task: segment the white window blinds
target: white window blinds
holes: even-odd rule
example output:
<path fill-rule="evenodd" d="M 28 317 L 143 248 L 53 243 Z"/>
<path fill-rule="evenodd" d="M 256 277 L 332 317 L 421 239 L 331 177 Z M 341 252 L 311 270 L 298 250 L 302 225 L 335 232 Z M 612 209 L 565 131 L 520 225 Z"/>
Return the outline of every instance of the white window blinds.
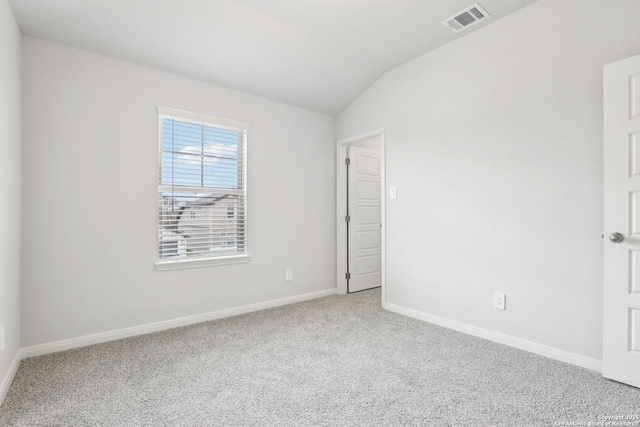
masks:
<path fill-rule="evenodd" d="M 158 228 L 159 254 L 160 261 L 182 260 L 224 257 L 247 254 L 247 224 L 246 157 L 248 124 L 158 106 L 160 125 L 158 207 L 159 211 Z"/>

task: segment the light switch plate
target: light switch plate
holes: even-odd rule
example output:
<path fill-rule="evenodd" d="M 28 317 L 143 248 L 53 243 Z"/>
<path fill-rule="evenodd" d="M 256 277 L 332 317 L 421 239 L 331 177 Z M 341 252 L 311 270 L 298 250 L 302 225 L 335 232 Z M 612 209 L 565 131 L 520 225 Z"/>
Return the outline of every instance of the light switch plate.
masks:
<path fill-rule="evenodd" d="M 397 187 L 390 187 L 390 199 L 392 200 L 396 200 L 397 198 Z"/>

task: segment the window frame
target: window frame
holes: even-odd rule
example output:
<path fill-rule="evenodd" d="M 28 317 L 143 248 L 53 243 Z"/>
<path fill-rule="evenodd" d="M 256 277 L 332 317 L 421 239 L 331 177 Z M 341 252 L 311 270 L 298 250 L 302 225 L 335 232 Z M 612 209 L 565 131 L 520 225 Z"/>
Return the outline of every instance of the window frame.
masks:
<path fill-rule="evenodd" d="M 212 256 L 204 256 L 189 258 L 179 258 L 167 259 L 161 258 L 158 249 L 162 243 L 162 237 L 159 228 L 161 217 L 160 209 L 157 209 L 156 224 L 157 234 L 156 257 L 155 267 L 159 271 L 204 267 L 218 265 L 224 265 L 246 263 L 252 259 L 248 249 L 248 239 L 247 214 L 248 210 L 247 173 L 248 158 L 247 153 L 247 145 L 249 127 L 248 123 L 197 113 L 161 106 L 157 106 L 158 122 L 158 147 L 157 151 L 158 157 L 158 178 L 162 172 L 162 125 L 163 119 L 170 119 L 199 125 L 236 131 L 243 131 L 247 133 L 242 150 L 242 160 L 239 156 L 238 161 L 244 161 L 244 166 L 242 173 L 245 204 L 244 213 L 244 244 L 247 252 L 239 254 Z M 162 183 L 158 179 L 156 191 L 159 196 L 161 191 Z"/>

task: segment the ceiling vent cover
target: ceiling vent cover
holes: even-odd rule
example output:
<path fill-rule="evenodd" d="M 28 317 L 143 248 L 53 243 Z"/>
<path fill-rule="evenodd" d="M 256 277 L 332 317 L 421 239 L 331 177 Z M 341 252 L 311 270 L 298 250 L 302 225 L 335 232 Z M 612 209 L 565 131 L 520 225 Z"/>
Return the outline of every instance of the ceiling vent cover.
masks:
<path fill-rule="evenodd" d="M 448 18 L 442 23 L 456 33 L 478 22 L 488 18 L 490 15 L 477 3 L 458 13 L 450 18 Z"/>

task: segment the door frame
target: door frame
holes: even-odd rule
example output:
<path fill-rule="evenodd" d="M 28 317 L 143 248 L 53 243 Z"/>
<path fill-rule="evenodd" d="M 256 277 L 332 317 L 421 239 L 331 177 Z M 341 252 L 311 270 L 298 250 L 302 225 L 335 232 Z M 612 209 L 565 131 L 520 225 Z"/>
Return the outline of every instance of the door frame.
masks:
<path fill-rule="evenodd" d="M 380 180 L 381 222 L 382 226 L 381 235 L 381 270 L 382 304 L 386 302 L 386 198 L 385 155 L 386 151 L 385 144 L 385 128 L 381 128 L 337 140 L 336 147 L 336 248 L 337 258 L 336 268 L 337 290 L 338 294 L 347 294 L 347 281 L 345 275 L 347 268 L 347 226 L 345 220 L 347 209 L 347 177 L 344 158 L 346 158 L 348 147 L 366 139 L 378 137 L 380 142 Z"/>

